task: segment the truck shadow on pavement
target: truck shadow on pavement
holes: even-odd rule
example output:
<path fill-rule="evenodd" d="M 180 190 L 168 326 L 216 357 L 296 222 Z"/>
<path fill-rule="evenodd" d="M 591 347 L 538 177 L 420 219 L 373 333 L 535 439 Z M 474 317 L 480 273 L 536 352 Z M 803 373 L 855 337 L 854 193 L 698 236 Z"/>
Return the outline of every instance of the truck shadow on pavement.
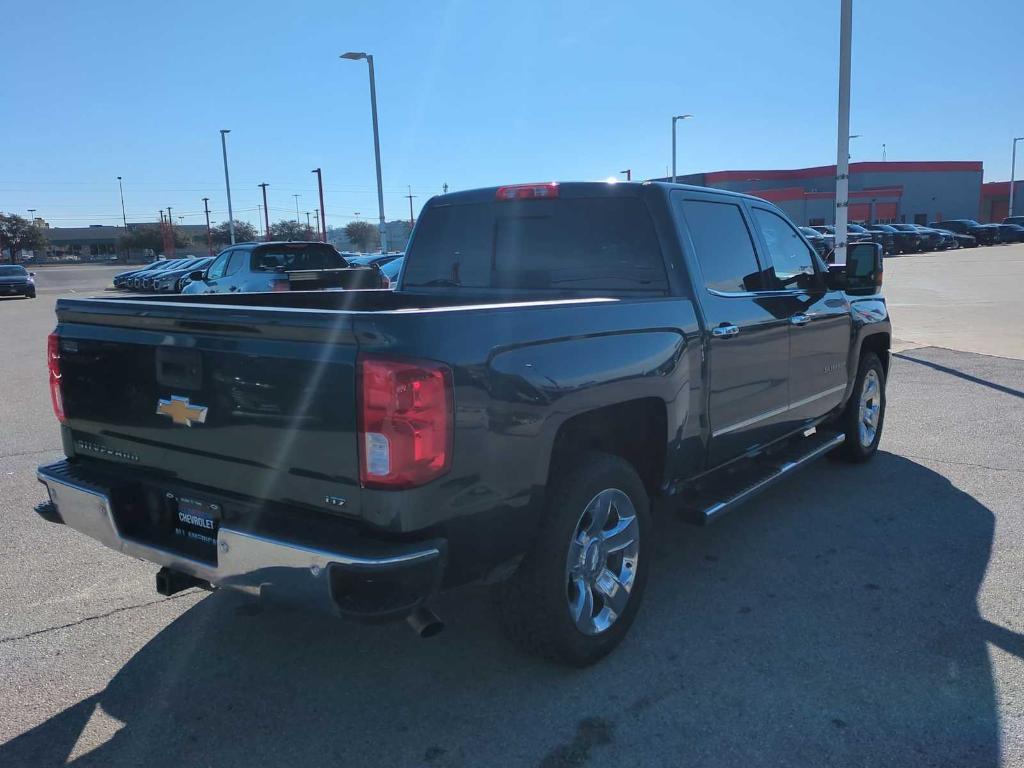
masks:
<path fill-rule="evenodd" d="M 823 461 L 707 529 L 663 521 L 647 599 L 630 637 L 614 655 L 590 670 L 573 671 L 521 656 L 498 633 L 486 591 L 472 587 L 442 600 L 439 609 L 450 628 L 435 640 L 418 640 L 403 626 L 362 627 L 269 607 L 224 592 L 209 595 L 160 632 L 123 667 L 105 689 L 0 747 L 0 765 L 57 765 L 68 761 L 81 766 L 290 765 L 539 765 L 548 768 L 630 762 L 641 765 L 998 765 L 1000 735 L 987 642 L 1021 656 L 1022 636 L 981 620 L 975 598 L 987 567 L 994 528 L 994 514 L 940 475 L 903 457 L 884 453 L 862 468 Z M 89 730 L 98 713 L 124 725 L 89 749 Z"/>

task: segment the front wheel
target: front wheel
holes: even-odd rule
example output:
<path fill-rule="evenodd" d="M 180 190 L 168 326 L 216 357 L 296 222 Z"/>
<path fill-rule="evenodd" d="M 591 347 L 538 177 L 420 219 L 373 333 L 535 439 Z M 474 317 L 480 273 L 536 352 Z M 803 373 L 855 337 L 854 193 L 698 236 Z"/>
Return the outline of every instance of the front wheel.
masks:
<path fill-rule="evenodd" d="M 845 441 L 839 448 L 837 452 L 840 457 L 855 463 L 867 462 L 876 452 L 881 438 L 885 412 L 885 372 L 877 355 L 872 352 L 866 352 L 861 356 L 853 393 L 838 423 L 839 428 L 845 433 Z"/>
<path fill-rule="evenodd" d="M 621 457 L 590 451 L 582 455 L 566 473 L 552 483 L 540 532 L 532 550 L 526 555 L 512 578 L 494 587 L 495 603 L 503 626 L 511 638 L 527 652 L 579 667 L 591 665 L 612 651 L 624 638 L 640 605 L 654 551 L 650 505 L 644 485 L 634 468 Z"/>

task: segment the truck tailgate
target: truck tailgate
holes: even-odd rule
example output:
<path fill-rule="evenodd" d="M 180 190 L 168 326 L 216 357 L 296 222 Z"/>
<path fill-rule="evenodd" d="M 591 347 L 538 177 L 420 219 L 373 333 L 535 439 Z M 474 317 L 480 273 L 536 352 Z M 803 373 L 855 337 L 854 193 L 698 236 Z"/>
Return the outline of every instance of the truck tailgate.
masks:
<path fill-rule="evenodd" d="M 60 300 L 57 309 L 62 389 L 65 413 L 64 446 L 77 456 L 128 465 L 161 476 L 245 496 L 357 515 L 358 465 L 356 434 L 355 362 L 357 350 L 350 315 L 299 310 L 88 300 Z"/>

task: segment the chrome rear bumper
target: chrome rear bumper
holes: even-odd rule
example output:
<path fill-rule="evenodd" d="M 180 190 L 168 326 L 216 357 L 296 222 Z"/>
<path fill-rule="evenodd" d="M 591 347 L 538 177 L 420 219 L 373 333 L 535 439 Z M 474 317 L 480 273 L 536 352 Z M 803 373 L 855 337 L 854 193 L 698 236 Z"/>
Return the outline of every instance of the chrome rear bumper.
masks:
<path fill-rule="evenodd" d="M 225 587 L 354 618 L 375 619 L 401 618 L 431 596 L 439 586 L 443 560 L 444 540 L 411 544 L 388 544 L 368 552 L 322 549 L 270 538 L 222 526 L 217 533 L 217 563 L 213 564 L 131 539 L 121 534 L 111 503 L 110 489 L 94 483 L 66 460 L 38 467 L 37 477 L 46 487 L 62 523 L 121 553 L 182 572 L 220 587 Z M 361 573 L 368 583 L 388 582 L 389 574 L 413 575 L 412 581 L 417 583 L 417 597 L 406 605 L 390 605 L 382 609 L 352 610 L 352 605 L 363 606 L 368 603 L 357 595 L 339 594 L 339 590 L 359 590 Z"/>

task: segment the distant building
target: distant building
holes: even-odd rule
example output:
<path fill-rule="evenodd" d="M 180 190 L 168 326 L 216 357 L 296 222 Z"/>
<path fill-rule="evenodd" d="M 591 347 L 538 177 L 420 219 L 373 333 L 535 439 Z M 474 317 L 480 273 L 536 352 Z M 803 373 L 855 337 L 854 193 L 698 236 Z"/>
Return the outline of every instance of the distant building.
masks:
<path fill-rule="evenodd" d="M 46 252 L 46 257 L 57 258 L 70 256 L 81 258 L 93 258 L 117 255 L 118 251 L 118 242 L 126 233 L 142 227 L 160 228 L 159 222 L 128 223 L 127 231 L 123 226 L 94 225 L 87 227 L 43 227 L 50 246 Z M 175 230 L 185 238 L 190 249 L 201 248 L 201 254 L 206 252 L 206 225 L 175 225 Z"/>
<path fill-rule="evenodd" d="M 884 162 L 855 162 L 849 164 L 849 221 L 854 222 L 917 223 L 956 218 L 976 218 L 983 215 L 979 208 L 982 197 L 983 167 L 981 161 L 954 161 L 916 162 L 888 161 Z M 803 225 L 834 224 L 836 165 L 783 170 L 732 170 L 693 174 L 678 177 L 679 182 L 726 189 L 754 195 L 773 202 L 797 223 Z"/>
<path fill-rule="evenodd" d="M 979 221 L 986 222 L 1001 222 L 1003 218 L 1011 215 L 1009 211 L 1009 199 L 1010 181 L 990 182 L 982 185 L 981 194 L 981 210 L 979 216 Z M 1024 215 L 1024 180 L 1016 180 L 1014 186 L 1014 207 L 1016 215 Z"/>

